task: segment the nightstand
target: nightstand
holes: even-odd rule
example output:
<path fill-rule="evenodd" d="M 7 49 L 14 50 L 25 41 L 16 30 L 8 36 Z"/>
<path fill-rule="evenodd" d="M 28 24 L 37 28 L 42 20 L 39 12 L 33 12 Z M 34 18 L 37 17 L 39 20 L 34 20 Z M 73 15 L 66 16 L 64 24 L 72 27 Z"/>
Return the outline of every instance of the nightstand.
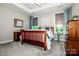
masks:
<path fill-rule="evenodd" d="M 14 41 L 20 41 L 20 38 L 21 32 L 14 32 Z"/>

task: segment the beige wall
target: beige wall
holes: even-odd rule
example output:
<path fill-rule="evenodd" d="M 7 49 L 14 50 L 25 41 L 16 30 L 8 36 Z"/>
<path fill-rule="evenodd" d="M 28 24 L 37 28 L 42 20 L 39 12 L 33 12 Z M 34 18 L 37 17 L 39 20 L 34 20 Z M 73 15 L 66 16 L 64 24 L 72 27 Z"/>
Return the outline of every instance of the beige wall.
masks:
<path fill-rule="evenodd" d="M 3 4 L 0 4 L 0 43 L 5 42 L 12 41 L 13 39 L 13 32 L 15 31 L 17 31 L 22 28 L 15 28 L 14 25 L 14 18 L 20 19 L 24 21 L 23 27 L 24 29 L 29 28 L 29 16 L 26 15 L 15 10 L 13 10 L 13 8 Z"/>
<path fill-rule="evenodd" d="M 73 3 L 72 6 L 69 11 L 69 19 L 73 18 L 72 17 L 76 15 L 79 16 L 79 10 L 78 6 L 79 8 L 79 3 Z"/>
<path fill-rule="evenodd" d="M 48 12 L 49 13 L 46 13 L 38 15 L 39 19 L 38 17 L 39 21 L 39 26 L 50 26 L 48 27 L 52 26 L 53 28 L 54 24 L 54 18 L 52 13 Z"/>
<path fill-rule="evenodd" d="M 79 3 L 76 3 L 72 5 L 72 16 L 77 15 L 79 16 Z"/>

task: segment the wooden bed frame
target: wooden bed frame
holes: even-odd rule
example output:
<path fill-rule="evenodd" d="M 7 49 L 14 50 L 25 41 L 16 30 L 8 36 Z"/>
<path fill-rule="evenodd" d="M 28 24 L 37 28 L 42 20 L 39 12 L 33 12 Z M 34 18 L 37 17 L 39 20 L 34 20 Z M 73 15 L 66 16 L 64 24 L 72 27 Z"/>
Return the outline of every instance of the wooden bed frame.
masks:
<path fill-rule="evenodd" d="M 25 41 L 25 43 L 29 43 L 35 45 L 40 46 L 44 48 L 45 51 L 46 49 L 46 31 L 38 30 L 32 30 L 34 31 L 28 30 L 21 30 L 22 34 L 22 45 Z"/>

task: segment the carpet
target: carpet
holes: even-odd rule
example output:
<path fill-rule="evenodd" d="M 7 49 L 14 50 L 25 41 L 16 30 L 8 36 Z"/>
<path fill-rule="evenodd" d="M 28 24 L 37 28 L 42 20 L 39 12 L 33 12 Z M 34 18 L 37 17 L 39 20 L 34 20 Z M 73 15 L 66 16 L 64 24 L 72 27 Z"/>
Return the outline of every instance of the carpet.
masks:
<path fill-rule="evenodd" d="M 49 51 L 50 50 L 43 51 L 45 50 L 41 47 L 29 44 L 25 43 L 22 45 L 20 41 L 18 42 L 12 42 L 4 44 L 0 44 L 0 56 L 65 56 L 66 55 L 65 52 L 65 42 L 61 42 L 53 41 L 51 46 L 51 50 Z"/>

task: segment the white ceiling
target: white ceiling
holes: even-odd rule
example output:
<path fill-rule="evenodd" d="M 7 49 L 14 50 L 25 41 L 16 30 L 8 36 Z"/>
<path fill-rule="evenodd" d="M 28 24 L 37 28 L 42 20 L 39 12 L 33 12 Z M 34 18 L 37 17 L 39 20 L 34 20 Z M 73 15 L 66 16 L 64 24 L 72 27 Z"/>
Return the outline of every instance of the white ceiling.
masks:
<path fill-rule="evenodd" d="M 61 3 L 13 3 L 13 5 L 15 5 L 20 8 L 24 10 L 29 13 L 41 12 L 45 10 L 48 11 L 46 10 L 56 10 L 58 8 L 62 8 L 65 9 L 69 7 L 70 6 L 72 5 L 69 3 L 63 3 L 65 4 Z M 55 8 L 56 8 L 56 9 L 55 9 Z"/>
<path fill-rule="evenodd" d="M 28 4 L 24 3 L 19 3 L 26 8 L 31 9 L 29 10 L 34 10 L 40 8 L 50 5 L 52 4 L 46 3 L 26 3 Z"/>
<path fill-rule="evenodd" d="M 26 8 L 30 10 L 35 10 L 41 8 L 52 6 L 59 5 L 61 4 L 49 3 L 21 3 L 19 4 Z"/>

